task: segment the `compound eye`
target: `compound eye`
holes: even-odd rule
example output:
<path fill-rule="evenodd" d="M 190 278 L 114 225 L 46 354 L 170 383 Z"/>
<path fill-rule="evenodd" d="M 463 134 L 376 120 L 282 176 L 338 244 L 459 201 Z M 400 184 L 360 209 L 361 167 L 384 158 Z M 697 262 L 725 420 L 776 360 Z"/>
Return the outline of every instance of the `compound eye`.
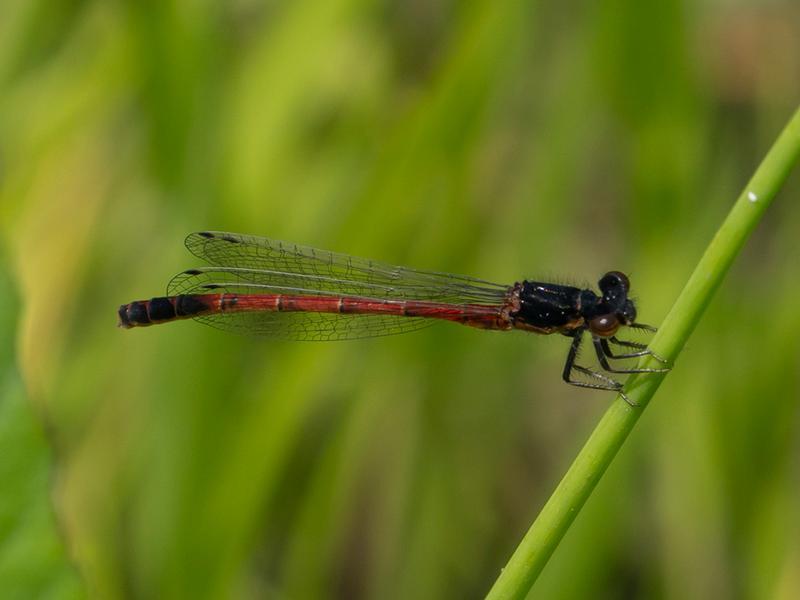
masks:
<path fill-rule="evenodd" d="M 592 333 L 601 337 L 609 337 L 615 334 L 620 327 L 620 323 L 615 314 L 608 314 L 595 317 L 589 321 L 589 327 Z"/>
<path fill-rule="evenodd" d="M 627 293 L 630 288 L 630 283 L 628 277 L 623 273 L 619 271 L 613 271 L 605 274 L 599 282 L 599 287 L 604 293 L 612 289 L 620 289 Z"/>

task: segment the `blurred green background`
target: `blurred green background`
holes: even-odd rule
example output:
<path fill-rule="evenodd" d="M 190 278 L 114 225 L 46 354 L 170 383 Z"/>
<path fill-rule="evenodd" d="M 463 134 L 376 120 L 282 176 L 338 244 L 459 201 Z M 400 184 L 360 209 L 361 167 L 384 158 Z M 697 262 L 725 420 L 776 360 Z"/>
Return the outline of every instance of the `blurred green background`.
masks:
<path fill-rule="evenodd" d="M 643 321 L 659 324 L 726 211 L 800 99 L 800 5 L 794 0 L 539 2 L 480 0 L 462 2 L 338 0 L 137 2 L 5 0 L 0 5 L 0 531 L 0 586 L 4 598 L 480 598 L 490 585 L 613 396 L 574 389 L 559 380 L 567 345 L 565 338 L 484 332 L 445 324 L 409 336 L 329 344 L 285 343 L 231 336 L 191 322 L 126 332 L 114 327 L 118 304 L 159 295 L 173 273 L 199 264 L 181 245 L 191 230 L 218 229 L 258 234 L 421 268 L 464 273 L 503 283 L 545 277 L 591 286 L 609 268 L 630 273 Z M 553 558 L 531 596 L 545 598 L 800 598 L 800 177 L 794 175 L 746 248 L 646 415 Z"/>

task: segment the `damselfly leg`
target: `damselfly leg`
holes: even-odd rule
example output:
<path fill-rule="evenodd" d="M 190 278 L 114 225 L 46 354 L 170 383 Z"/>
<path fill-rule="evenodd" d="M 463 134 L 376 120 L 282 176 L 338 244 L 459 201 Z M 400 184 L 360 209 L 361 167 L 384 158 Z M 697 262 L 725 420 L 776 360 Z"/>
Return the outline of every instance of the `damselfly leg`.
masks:
<path fill-rule="evenodd" d="M 662 364 L 667 364 L 668 361 L 654 352 L 645 344 L 623 340 L 620 340 L 614 336 L 607 338 L 601 338 L 601 343 L 605 356 L 612 359 L 617 359 L 634 358 L 649 355 Z M 614 353 L 610 347 L 610 343 L 626 348 L 633 348 L 635 352 Z"/>
<path fill-rule="evenodd" d="M 621 383 L 607 376 L 575 363 L 582 340 L 583 336 L 583 330 L 572 333 L 573 340 L 570 347 L 563 372 L 562 377 L 566 383 L 579 387 L 592 389 L 614 391 L 619 393 L 624 399 L 628 403 L 635 406 L 623 392 Z M 577 371 L 602 382 L 603 383 L 592 383 L 572 378 L 573 371 Z"/>
<path fill-rule="evenodd" d="M 593 335 L 593 343 L 598 360 L 603 369 L 611 373 L 625 374 L 642 373 L 660 373 L 670 371 L 666 368 L 627 368 L 619 369 L 611 366 L 608 361 L 608 357 L 605 352 L 605 348 L 603 344 L 604 339 Z M 643 355 L 652 355 L 652 351 L 641 351 Z M 619 356 L 615 357 L 610 358 L 620 358 Z"/>
<path fill-rule="evenodd" d="M 616 339 L 616 337 L 606 338 L 591 334 L 593 344 L 598 361 L 603 370 L 609 373 L 625 374 L 646 373 L 661 373 L 668 372 L 670 368 L 616 368 L 609 363 L 609 358 L 616 359 L 633 358 L 650 355 L 660 362 L 665 363 L 666 361 L 654 353 L 644 344 Z M 627 403 L 633 406 L 637 405 L 622 390 L 623 384 L 608 376 L 575 363 L 583 338 L 584 329 L 573 332 L 573 340 L 568 354 L 563 373 L 564 381 L 574 386 L 595 389 L 614 391 L 619 393 Z M 634 352 L 614 354 L 609 346 L 609 340 L 618 345 L 635 349 Z M 573 378 L 573 370 L 598 381 L 597 383 L 584 381 Z M 656 331 L 653 327 L 636 323 L 637 328 L 649 331 Z"/>

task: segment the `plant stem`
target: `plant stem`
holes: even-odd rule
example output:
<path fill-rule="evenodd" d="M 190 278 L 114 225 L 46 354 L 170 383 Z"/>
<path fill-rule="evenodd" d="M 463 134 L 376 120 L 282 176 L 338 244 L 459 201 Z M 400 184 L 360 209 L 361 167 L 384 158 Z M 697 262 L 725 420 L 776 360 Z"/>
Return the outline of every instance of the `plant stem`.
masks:
<path fill-rule="evenodd" d="M 633 375 L 625 385 L 625 393 L 639 406 L 632 408 L 619 397 L 606 412 L 510 559 L 487 596 L 491 600 L 524 598 L 603 474 L 624 442 L 665 376 L 661 374 Z M 753 175 L 714 237 L 650 345 L 653 350 L 672 364 L 686 342 L 734 259 L 800 157 L 800 109 L 798 109 Z M 640 362 L 640 366 L 659 366 L 652 357 L 646 357 Z"/>

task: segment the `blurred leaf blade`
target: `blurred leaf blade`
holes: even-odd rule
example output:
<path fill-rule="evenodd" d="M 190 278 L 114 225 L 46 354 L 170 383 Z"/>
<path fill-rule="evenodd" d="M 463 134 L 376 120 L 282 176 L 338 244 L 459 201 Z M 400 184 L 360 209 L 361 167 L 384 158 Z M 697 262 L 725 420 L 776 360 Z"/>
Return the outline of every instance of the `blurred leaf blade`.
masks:
<path fill-rule="evenodd" d="M 0 478 L 3 483 L 3 492 L 0 496 L 0 587 L 4 596 L 10 598 L 43 598 L 74 599 L 86 597 L 87 591 L 70 559 L 51 502 L 51 486 L 56 472 L 50 448 L 17 372 L 13 359 L 14 329 L 18 306 L 10 276 L 0 261 L 0 284 L 4 291 L 0 299 Z"/>

